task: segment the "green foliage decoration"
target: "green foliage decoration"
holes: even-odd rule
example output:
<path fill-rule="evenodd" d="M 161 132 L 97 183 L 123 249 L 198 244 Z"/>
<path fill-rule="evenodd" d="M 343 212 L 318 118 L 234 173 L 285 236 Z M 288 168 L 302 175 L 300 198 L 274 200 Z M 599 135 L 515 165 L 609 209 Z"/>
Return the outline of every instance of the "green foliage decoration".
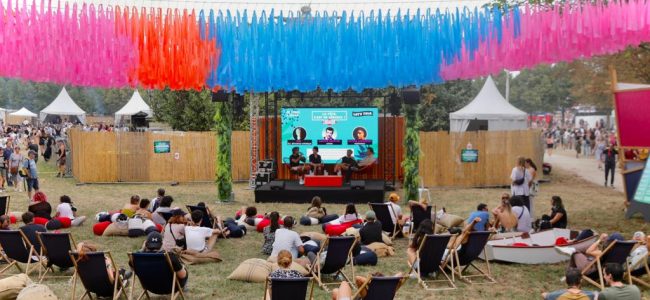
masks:
<path fill-rule="evenodd" d="M 214 120 L 216 124 L 215 128 L 217 136 L 217 154 L 216 177 L 215 181 L 217 185 L 218 195 L 218 199 L 223 202 L 227 202 L 231 200 L 232 186 L 232 177 L 231 144 L 232 122 L 232 108 L 229 100 L 225 102 L 220 102 L 216 104 L 216 112 L 214 116 Z"/>
<path fill-rule="evenodd" d="M 404 158 L 402 165 L 404 172 L 404 178 L 403 185 L 405 201 L 412 200 L 418 200 L 419 176 L 419 161 L 420 151 L 419 130 L 418 109 L 417 105 L 404 105 L 406 127 L 403 144 L 404 150 Z"/>

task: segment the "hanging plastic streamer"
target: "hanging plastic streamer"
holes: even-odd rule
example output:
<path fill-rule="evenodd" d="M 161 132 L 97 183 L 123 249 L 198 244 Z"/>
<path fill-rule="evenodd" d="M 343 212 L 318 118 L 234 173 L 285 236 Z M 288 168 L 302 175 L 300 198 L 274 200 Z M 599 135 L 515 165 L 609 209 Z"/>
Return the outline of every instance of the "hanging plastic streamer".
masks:
<path fill-rule="evenodd" d="M 135 48 L 127 37 L 119 35 L 116 31 L 111 8 L 91 5 L 66 5 L 57 10 L 41 1 L 40 10 L 34 2 L 29 7 L 24 1 L 22 7 L 8 0 L 6 6 L 0 0 L 0 76 L 43 82 L 99 87 L 120 87 L 128 85 L 128 69 L 135 65 L 137 53 Z"/>
<path fill-rule="evenodd" d="M 489 38 L 481 41 L 476 51 L 464 47 L 461 59 L 447 60 L 448 64 L 442 67 L 441 73 L 444 80 L 474 78 L 478 76 L 497 73 L 504 69 L 515 70 L 532 67 L 539 64 L 567 61 L 618 52 L 629 46 L 636 46 L 643 42 L 650 42 L 650 6 L 646 1 L 633 0 L 624 2 L 611 2 L 607 5 L 601 2 L 593 4 L 586 2 L 574 5 L 564 2 L 559 2 L 552 7 L 528 6 L 521 12 L 515 14 L 516 19 L 507 20 L 503 31 L 490 32 Z M 502 34 L 500 43 L 496 42 L 498 32 Z M 519 20 L 519 26 L 514 25 Z"/>
<path fill-rule="evenodd" d="M 442 62 L 461 58 L 463 45 L 473 52 L 479 45 L 479 39 L 486 40 L 488 31 L 480 31 L 492 24 L 501 24 L 492 20 L 501 17 L 499 10 L 464 10 L 455 11 L 397 12 L 372 12 L 368 15 L 355 15 L 344 12 L 340 15 L 316 12 L 314 16 L 278 15 L 273 11 L 250 15 L 246 12 L 210 11 L 208 19 L 209 37 L 217 36 L 218 48 L 222 48 L 220 63 L 210 76 L 207 85 L 239 90 L 268 91 L 280 89 L 297 90 L 331 89 L 338 91 L 349 89 L 380 88 L 390 85 L 400 86 L 441 82 L 439 71 Z M 502 29 L 498 26 L 492 30 L 497 32 Z"/>

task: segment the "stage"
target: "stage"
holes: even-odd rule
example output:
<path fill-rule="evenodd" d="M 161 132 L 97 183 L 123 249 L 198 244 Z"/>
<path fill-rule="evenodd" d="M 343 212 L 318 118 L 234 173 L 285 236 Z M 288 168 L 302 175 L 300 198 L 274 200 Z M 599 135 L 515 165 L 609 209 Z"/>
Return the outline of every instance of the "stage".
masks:
<path fill-rule="evenodd" d="M 321 197 L 323 203 L 353 203 L 357 204 L 362 203 L 380 203 L 384 201 L 384 180 L 364 180 L 364 189 L 352 189 L 350 183 L 345 184 L 341 187 L 306 187 L 300 184 L 296 181 L 276 181 L 256 188 L 254 192 L 255 196 L 255 202 L 271 202 L 294 203 L 310 203 L 312 198 L 315 196 Z M 284 188 L 277 190 L 271 189 L 274 184 L 280 184 L 284 182 Z"/>

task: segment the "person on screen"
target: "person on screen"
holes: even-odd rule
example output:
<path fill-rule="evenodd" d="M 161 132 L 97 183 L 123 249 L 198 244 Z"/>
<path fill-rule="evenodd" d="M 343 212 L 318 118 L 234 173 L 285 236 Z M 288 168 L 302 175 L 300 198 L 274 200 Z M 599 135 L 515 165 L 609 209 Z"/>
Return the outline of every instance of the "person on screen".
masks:
<path fill-rule="evenodd" d="M 310 154 L 308 160 L 309 160 L 309 164 L 311 168 L 314 172 L 316 174 L 320 174 L 323 170 L 324 165 L 322 164 L 322 160 L 320 155 L 318 154 L 319 148 L 315 145 L 312 150 L 312 154 Z"/>
<path fill-rule="evenodd" d="M 298 142 L 304 140 L 306 136 L 306 131 L 305 129 L 301 127 L 298 127 L 294 129 L 293 133 L 293 137 L 296 142 Z"/>
<path fill-rule="evenodd" d="M 333 136 L 334 132 L 334 129 L 332 127 L 328 127 L 325 129 L 325 133 L 323 139 L 323 140 L 328 141 L 333 141 L 335 140 Z"/>
<path fill-rule="evenodd" d="M 334 169 L 334 172 L 340 175 L 341 175 L 342 172 L 345 172 L 345 182 L 349 181 L 351 176 L 352 172 L 358 170 L 359 168 L 358 162 L 355 160 L 353 156 L 352 157 L 353 151 L 350 149 L 348 149 L 346 154 L 347 155 L 341 158 L 341 163 L 337 164 Z"/>
<path fill-rule="evenodd" d="M 354 132 L 353 135 L 354 139 L 357 140 L 365 140 L 366 138 L 366 131 L 365 129 L 361 127 L 357 127 Z"/>
<path fill-rule="evenodd" d="M 360 168 L 364 168 L 373 164 L 377 161 L 377 159 L 374 155 L 374 149 L 370 147 L 368 147 L 367 150 L 365 158 L 364 158 L 358 162 L 359 169 Z"/>
<path fill-rule="evenodd" d="M 304 173 L 308 172 L 310 168 L 309 164 L 304 164 L 306 160 L 303 154 L 299 152 L 299 147 L 293 147 L 292 150 L 292 154 L 289 158 L 290 162 L 289 161 L 290 169 L 291 171 L 298 174 L 301 180 Z"/>

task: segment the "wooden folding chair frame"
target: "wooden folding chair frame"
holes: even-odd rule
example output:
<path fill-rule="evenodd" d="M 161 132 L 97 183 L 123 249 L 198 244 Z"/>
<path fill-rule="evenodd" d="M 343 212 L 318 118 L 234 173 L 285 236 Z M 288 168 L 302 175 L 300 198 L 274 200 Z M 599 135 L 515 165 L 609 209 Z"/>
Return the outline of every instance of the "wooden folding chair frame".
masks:
<path fill-rule="evenodd" d="M 270 283 L 271 279 L 272 278 L 268 277 L 265 281 L 265 286 L 263 299 L 266 300 L 271 300 L 270 293 Z M 307 299 L 311 300 L 315 298 L 313 297 L 314 289 L 314 278 L 309 278 L 309 286 L 310 284 L 309 292 L 309 296 Z"/>
<path fill-rule="evenodd" d="M 454 250 L 448 248 L 446 244 L 445 248 L 449 250 L 446 258 L 439 264 L 438 268 L 440 273 L 444 275 L 446 279 L 428 280 L 424 280 L 421 276 L 419 270 L 415 271 L 415 264 L 408 263 L 410 268 L 408 274 L 415 273 L 417 277 L 418 283 L 426 290 L 432 291 L 453 290 L 457 288 L 455 284 L 454 266 L 453 253 Z M 430 288 L 428 284 L 429 283 L 433 284 L 443 282 L 445 282 L 452 287 L 446 288 Z M 416 252 L 416 261 L 420 261 L 420 252 L 425 244 L 423 241 Z M 445 270 L 445 269 L 450 263 L 451 279 Z M 453 243 L 458 236 L 456 235 L 451 235 L 449 242 Z"/>
<path fill-rule="evenodd" d="M 582 279 L 599 288 L 602 290 L 605 289 L 605 286 L 603 270 L 601 259 L 604 255 L 608 254 L 611 249 L 617 244 L 617 241 L 614 241 L 607 246 L 598 257 L 597 257 L 581 270 Z M 596 271 L 598 274 L 599 279 L 599 283 L 590 278 L 586 273 L 595 263 L 596 265 Z M 629 262 L 629 253 L 624 266 L 627 270 L 625 272 L 628 278 L 629 284 L 632 284 L 632 277 L 628 262 Z"/>
<path fill-rule="evenodd" d="M 170 299 L 175 300 L 179 295 L 181 299 L 186 299 L 183 292 L 183 288 L 178 280 L 176 272 L 173 270 L 173 266 L 170 258 L 168 253 L 164 252 L 165 259 L 169 268 L 173 275 L 172 290 L 171 289 Z M 135 299 L 139 300 L 146 296 L 147 300 L 151 298 L 148 291 L 143 287 L 141 282 L 140 285 L 143 290 L 143 292 Z M 130 290 L 130 294 L 128 299 L 133 299 L 133 293 L 135 284 L 136 283 L 132 282 Z M 134 266 L 133 261 L 133 253 L 129 252 L 128 256 L 132 266 Z M 133 274 L 134 281 L 136 276 L 135 270 L 133 269 L 134 275 Z"/>
<path fill-rule="evenodd" d="M 47 266 L 47 261 L 41 260 L 41 268 L 39 268 L 39 283 L 41 283 L 44 278 L 62 278 L 73 277 L 77 275 L 75 267 L 72 275 L 59 275 L 45 276 L 49 272 L 55 272 L 53 266 Z M 37 238 L 41 246 L 41 250 L 40 257 L 43 258 L 47 258 L 46 256 L 47 250 L 42 241 L 40 232 L 37 232 Z M 68 235 L 72 244 L 70 249 L 74 249 L 76 243 L 71 233 L 67 232 Z M 75 259 L 71 258 L 73 261 Z"/>
<path fill-rule="evenodd" d="M 488 260 L 487 255 L 484 260 L 486 264 L 487 271 L 485 271 L 475 265 L 473 261 L 464 267 L 460 265 L 460 259 L 458 253 L 458 248 L 450 249 L 454 253 L 450 252 L 448 256 L 456 260 L 455 264 L 456 266 L 452 268 L 460 280 L 461 280 L 469 284 L 493 284 L 497 282 L 492 276 L 489 259 Z M 480 274 L 468 275 L 462 275 L 470 267 L 474 268 Z M 486 282 L 473 282 L 470 278 L 483 278 L 487 280 Z M 471 233 L 466 233 L 461 235 L 457 237 L 462 240 L 465 236 Z M 494 233 L 491 233 L 487 240 L 489 241 Z M 484 254 L 485 252 L 487 242 L 483 249 Z"/>
<path fill-rule="evenodd" d="M 367 279 L 364 284 L 359 287 L 358 288 L 351 298 L 353 300 L 357 299 L 361 299 L 361 292 L 368 287 L 372 280 L 373 280 L 373 276 L 370 274 L 366 277 Z M 395 292 L 395 294 L 397 293 L 403 284 L 409 277 L 407 276 L 402 276 Z M 393 277 L 395 276 L 390 276 Z"/>
<path fill-rule="evenodd" d="M 323 244 L 320 249 L 316 256 L 316 260 L 312 264 L 309 270 L 312 275 L 314 279 L 319 285 L 323 289 L 328 292 L 330 292 L 326 285 L 339 284 L 337 283 L 323 283 L 322 279 L 320 262 L 322 253 L 327 247 L 330 241 L 330 237 L 328 237 Z M 348 257 L 350 267 L 352 270 L 352 278 L 355 279 L 355 272 L 352 253 L 355 246 L 358 242 L 358 237 L 355 237 L 353 242 L 347 255 Z M 345 267 L 332 274 L 335 276 L 342 275 L 347 282 L 351 284 L 351 286 L 356 286 L 354 282 L 342 271 Z"/>
<path fill-rule="evenodd" d="M 640 277 L 631 275 L 631 270 L 630 271 L 630 279 L 634 282 L 638 284 L 642 285 L 647 288 L 650 288 L 650 282 L 642 279 Z M 650 253 L 645 255 L 645 256 L 642 260 L 642 265 L 645 270 L 646 273 L 643 275 L 647 275 L 650 276 L 650 268 L 648 265 L 648 256 Z M 629 269 L 634 269 L 629 267 L 628 267 Z"/>
<path fill-rule="evenodd" d="M 11 276 L 16 274 L 7 275 L 3 273 L 7 270 L 13 266 L 17 268 L 20 273 L 25 273 L 28 277 L 33 270 L 34 269 L 30 270 L 30 266 L 35 263 L 39 269 L 39 274 L 40 274 L 42 264 L 38 261 L 31 261 L 34 256 L 41 258 L 36 251 L 34 247 L 26 236 L 21 230 L 17 230 L 20 234 L 24 243 L 29 249 L 29 256 L 28 261 L 26 264 L 25 271 L 23 271 L 19 264 L 22 263 L 10 258 L 5 254 L 4 249 L 0 250 L 0 255 L 3 259 L 9 263 L 9 264 L 0 270 L 0 276 Z"/>
<path fill-rule="evenodd" d="M 224 232 L 224 228 L 223 223 L 220 217 L 213 214 L 212 213 L 208 207 L 206 205 L 205 210 L 212 219 L 212 229 L 218 229 L 221 231 L 220 236 L 223 238 L 227 238 L 227 237 Z M 197 207 L 193 205 L 186 205 L 187 210 L 191 215 L 192 211 L 190 208 L 191 206 Z"/>
<path fill-rule="evenodd" d="M 119 269 L 112 257 L 110 251 L 103 251 L 104 255 L 107 255 L 110 262 L 113 267 L 114 274 L 113 275 L 114 280 L 113 287 L 113 300 L 118 299 L 122 296 L 126 299 L 131 299 L 127 294 L 122 284 L 118 271 Z M 71 299 L 75 300 L 76 285 L 78 280 L 78 263 L 72 254 L 74 252 L 70 250 L 70 256 L 73 261 L 75 269 L 75 273 L 77 276 L 73 276 L 73 282 Z M 92 299 L 92 293 L 84 287 L 85 291 L 79 299 L 79 300 L 84 299 L 87 295 L 89 299 Z M 133 283 L 130 284 L 133 286 Z"/>
<path fill-rule="evenodd" d="M 374 205 L 383 205 L 388 207 L 389 213 L 391 216 L 395 216 L 397 219 L 397 216 L 391 204 L 389 203 L 368 203 L 370 209 L 374 212 L 373 204 Z M 391 241 L 395 239 L 395 237 L 398 232 L 398 223 L 397 221 L 393 221 L 393 229 L 392 233 L 389 234 L 389 239 L 390 237 Z"/>

